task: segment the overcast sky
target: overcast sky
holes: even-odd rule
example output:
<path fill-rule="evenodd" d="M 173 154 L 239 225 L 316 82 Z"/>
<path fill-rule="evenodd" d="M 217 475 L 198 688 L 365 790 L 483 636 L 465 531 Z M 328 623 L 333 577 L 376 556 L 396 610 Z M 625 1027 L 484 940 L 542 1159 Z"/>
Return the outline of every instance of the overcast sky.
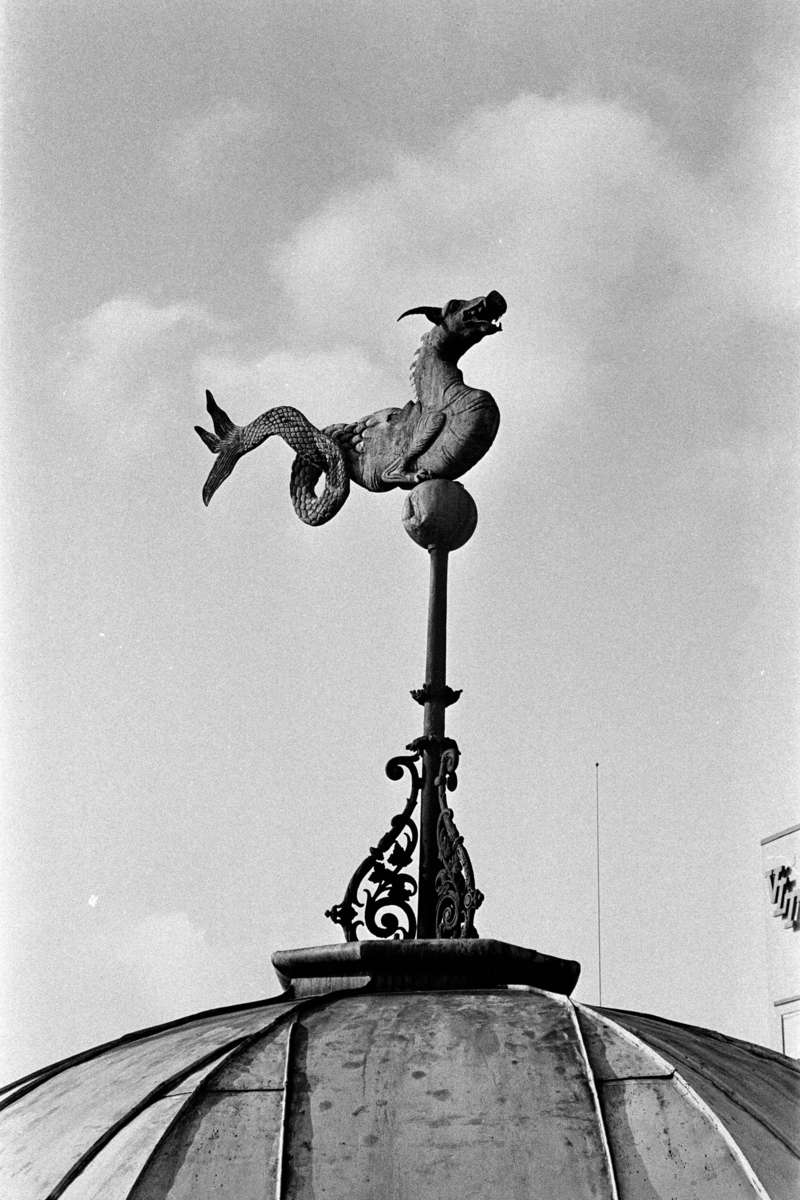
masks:
<path fill-rule="evenodd" d="M 124 1032 L 203 1008 L 275 994 L 272 950 L 341 939 L 323 915 L 406 797 L 382 769 L 422 728 L 409 691 L 423 682 L 428 559 L 400 527 L 403 494 L 354 492 L 333 523 L 313 530 L 296 520 L 287 492 L 292 452 L 274 440 L 243 461 L 206 511 L 199 496 L 212 459 L 191 428 L 203 419 L 206 386 L 239 424 L 277 404 L 294 404 L 319 426 L 404 402 L 422 319 L 395 323 L 402 310 L 499 289 L 509 302 L 503 330 L 463 360 L 467 381 L 494 393 L 503 415 L 496 445 L 465 481 L 480 510 L 475 538 L 452 557 L 449 684 L 465 691 L 447 721 L 463 752 L 455 810 L 485 896 L 479 932 L 583 962 L 576 998 L 596 1002 L 595 761 L 600 761 L 603 1001 L 766 1041 L 768 1004 L 759 839 L 799 821 L 796 464 L 797 5 L 781 2 L 366 0 L 11 1 L 6 10 L 5 231 L 6 288 L 4 802 L 5 1079 Z"/>

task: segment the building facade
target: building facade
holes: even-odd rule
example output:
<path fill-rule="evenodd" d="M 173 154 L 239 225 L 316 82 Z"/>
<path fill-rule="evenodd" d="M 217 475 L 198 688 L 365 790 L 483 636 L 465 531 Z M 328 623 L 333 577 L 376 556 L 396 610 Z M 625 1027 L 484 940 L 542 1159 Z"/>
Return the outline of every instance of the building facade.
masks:
<path fill-rule="evenodd" d="M 766 924 L 769 964 L 770 1032 L 772 1047 L 792 1058 L 800 1060 L 800 823 L 790 828 L 764 838 L 761 843 L 766 905 Z"/>

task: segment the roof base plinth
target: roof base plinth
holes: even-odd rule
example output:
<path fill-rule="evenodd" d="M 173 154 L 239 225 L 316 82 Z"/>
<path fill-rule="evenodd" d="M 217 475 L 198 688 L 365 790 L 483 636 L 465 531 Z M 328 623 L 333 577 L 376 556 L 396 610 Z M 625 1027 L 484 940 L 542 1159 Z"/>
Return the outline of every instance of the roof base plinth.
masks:
<path fill-rule="evenodd" d="M 272 962 L 281 985 L 300 997 L 356 988 L 379 992 L 432 990 L 497 989 L 525 985 L 569 996 L 578 982 L 580 964 L 493 939 L 475 938 L 460 940 L 431 939 L 358 941 L 274 952 Z"/>

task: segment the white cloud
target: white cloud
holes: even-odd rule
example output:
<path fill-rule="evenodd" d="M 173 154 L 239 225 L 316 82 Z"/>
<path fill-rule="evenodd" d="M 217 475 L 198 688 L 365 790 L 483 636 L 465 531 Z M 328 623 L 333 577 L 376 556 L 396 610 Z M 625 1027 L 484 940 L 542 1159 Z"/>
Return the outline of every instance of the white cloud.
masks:
<path fill-rule="evenodd" d="M 677 156 L 665 135 L 646 114 L 613 101 L 522 96 L 500 108 L 477 111 L 432 152 L 397 158 L 389 172 L 369 184 L 334 195 L 320 211 L 297 226 L 291 238 L 271 257 L 271 268 L 286 296 L 297 343 L 334 347 L 350 340 L 399 371 L 411 348 L 407 335 L 399 336 L 392 318 L 404 308 L 499 289 L 510 303 L 499 355 L 499 338 L 471 353 L 467 379 L 493 389 L 523 436 L 568 402 L 574 411 L 604 401 L 638 419 L 643 399 L 657 387 L 659 405 L 675 406 L 673 429 L 687 431 L 685 404 L 730 405 L 725 389 L 737 373 L 736 322 L 782 322 L 793 307 L 787 272 L 787 218 L 776 213 L 785 173 L 774 168 L 755 186 L 750 160 L 756 147 L 771 164 L 781 157 L 784 99 L 776 94 L 749 113 L 749 134 L 712 173 L 695 170 Z"/>
<path fill-rule="evenodd" d="M 661 308 L 690 275 L 698 285 L 723 287 L 718 303 L 729 304 L 745 266 L 747 288 L 753 283 L 740 244 L 755 239 L 763 269 L 764 241 L 776 242 L 764 210 L 744 211 L 731 200 L 730 171 L 708 178 L 693 175 L 668 149 L 664 138 L 648 117 L 614 102 L 538 98 L 526 94 L 500 109 L 479 111 L 436 151 L 416 158 L 398 158 L 390 174 L 370 185 L 335 196 L 320 213 L 302 223 L 273 260 L 273 267 L 304 325 L 315 322 L 334 335 L 355 321 L 378 325 L 401 303 L 437 303 L 453 293 L 500 286 L 542 345 L 560 348 L 587 340 L 594 332 L 638 312 Z"/>
<path fill-rule="evenodd" d="M 104 303 L 75 326 L 66 337 L 66 347 L 57 366 L 60 378 L 62 403 L 67 405 L 75 421 L 82 420 L 82 435 L 105 441 L 104 453 L 116 459 L 138 453 L 153 437 L 154 419 L 163 424 L 165 410 L 171 409 L 191 378 L 191 361 L 202 339 L 225 333 L 224 328 L 210 319 L 199 307 L 187 303 L 158 307 L 136 296 L 118 296 Z"/>
<path fill-rule="evenodd" d="M 301 353 L 284 349 L 276 350 L 257 360 L 249 362 L 229 356 L 201 356 L 195 369 L 198 385 L 212 390 L 225 408 L 229 400 L 238 422 L 248 421 L 264 409 L 282 405 L 297 407 L 313 422 L 320 426 L 353 419 L 390 404 L 401 404 L 411 397 L 410 387 L 398 376 L 372 360 L 361 346 L 333 346 L 330 351 Z"/>
<path fill-rule="evenodd" d="M 501 108 L 477 111 L 434 151 L 398 158 L 383 178 L 337 194 L 316 214 L 300 223 L 269 264 L 284 296 L 279 345 L 255 355 L 206 348 L 209 332 L 222 333 L 201 309 L 186 303 L 160 308 L 128 296 L 107 302 L 82 324 L 66 390 L 74 405 L 120 413 L 137 448 L 146 439 L 152 411 L 166 404 L 180 379 L 195 392 L 209 386 L 240 422 L 276 404 L 293 404 L 319 426 L 407 400 L 406 370 L 424 323 L 417 319 L 398 330 L 394 318 L 405 308 L 499 288 L 510 303 L 503 336 L 471 354 L 466 377 L 495 391 L 504 411 L 513 413 L 518 435 L 508 452 L 520 455 L 532 429 L 566 406 L 577 413 L 618 392 L 621 409 L 640 407 L 643 391 L 657 383 L 660 403 L 676 406 L 676 427 L 685 419 L 680 404 L 726 404 L 724 376 L 713 365 L 726 355 L 731 324 L 743 318 L 768 321 L 792 308 L 785 267 L 787 218 L 776 210 L 778 192 L 735 160 L 704 176 L 680 162 L 650 118 L 617 102 L 523 95 Z M 199 157 L 264 131 L 254 114 L 232 106 L 202 118 L 183 138 Z M 782 99 L 758 97 L 737 154 L 749 164 L 756 147 L 773 164 L 783 143 Z"/>
<path fill-rule="evenodd" d="M 136 296 L 119 296 L 105 302 L 79 324 L 79 333 L 89 353 L 115 358 L 122 354 L 135 353 L 151 341 L 183 324 L 196 326 L 208 324 L 208 318 L 198 307 L 187 304 L 177 304 L 159 308 Z"/>
<path fill-rule="evenodd" d="M 125 932 L 124 940 L 115 953 L 117 962 L 127 970 L 138 998 L 155 1020 L 162 1020 L 216 1004 L 235 1002 L 230 980 L 234 975 L 224 952 L 211 946 L 207 940 L 205 931 L 196 927 L 185 912 L 152 914 Z"/>
<path fill-rule="evenodd" d="M 322 298 L 336 328 L 355 320 L 385 320 L 399 303 L 435 303 L 456 292 L 503 286 L 528 313 L 535 313 L 541 333 L 556 322 L 559 330 L 594 327 L 619 298 L 619 287 L 654 238 L 671 243 L 662 250 L 666 259 L 680 258 L 681 231 L 696 200 L 691 182 L 667 154 L 648 118 L 613 103 L 550 101 L 524 95 L 502 109 L 478 112 L 436 151 L 425 156 L 398 159 L 390 175 L 366 187 L 337 196 L 319 214 L 300 225 L 292 239 L 275 257 L 274 269 L 302 319 L 319 321 Z M 668 288 L 669 260 L 659 282 Z M 658 302 L 661 292 L 655 287 L 646 302 Z"/>
<path fill-rule="evenodd" d="M 189 192 L 203 190 L 217 183 L 225 175 L 235 174 L 245 160 L 265 138 L 273 124 L 273 117 L 266 111 L 257 111 L 233 101 L 221 104 L 206 114 L 190 123 L 174 127 L 165 141 L 161 154 L 172 183 L 180 190 Z"/>
<path fill-rule="evenodd" d="M 197 355 L 209 344 L 228 341 L 228 329 L 213 320 L 198 306 L 186 303 L 156 306 L 137 296 L 119 296 L 105 302 L 67 332 L 64 349 L 52 368 L 59 384 L 59 412 L 53 417 L 64 425 L 64 434 L 55 469 L 65 468 L 64 493 L 79 512 L 97 488 L 107 501 L 118 486 L 130 494 L 131 487 L 150 495 L 159 478 L 172 473 L 186 439 L 193 438 L 192 425 L 202 414 L 202 394 L 194 381 L 192 366 Z"/>

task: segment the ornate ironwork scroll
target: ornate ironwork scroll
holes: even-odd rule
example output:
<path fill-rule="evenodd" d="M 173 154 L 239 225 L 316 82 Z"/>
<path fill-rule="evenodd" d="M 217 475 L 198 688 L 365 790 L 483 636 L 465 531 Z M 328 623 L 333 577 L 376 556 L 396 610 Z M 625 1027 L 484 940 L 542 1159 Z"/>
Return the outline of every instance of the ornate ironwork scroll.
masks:
<path fill-rule="evenodd" d="M 357 929 L 363 925 L 374 938 L 413 939 L 416 935 L 417 919 L 410 902 L 417 892 L 417 883 L 413 876 L 404 872 L 412 860 L 418 841 L 418 829 L 411 816 L 417 803 L 423 780 L 417 765 L 421 755 L 416 750 L 412 756 L 397 756 L 388 762 L 385 769 L 388 777 L 396 781 L 401 779 L 405 769 L 410 773 L 411 791 L 403 811 L 392 819 L 390 828 L 353 874 L 341 903 L 326 911 L 325 915 L 343 927 L 347 941 L 359 941 Z"/>
<path fill-rule="evenodd" d="M 436 910 L 436 929 L 438 939 L 465 939 L 479 936 L 474 926 L 474 914 L 485 898 L 476 887 L 470 859 L 453 819 L 453 812 L 447 805 L 446 792 L 455 790 L 458 781 L 456 771 L 460 754 L 454 742 L 442 751 L 438 776 L 435 782 L 438 792 L 440 811 L 437 828 L 437 840 L 441 867 L 436 880 L 437 905 Z"/>

